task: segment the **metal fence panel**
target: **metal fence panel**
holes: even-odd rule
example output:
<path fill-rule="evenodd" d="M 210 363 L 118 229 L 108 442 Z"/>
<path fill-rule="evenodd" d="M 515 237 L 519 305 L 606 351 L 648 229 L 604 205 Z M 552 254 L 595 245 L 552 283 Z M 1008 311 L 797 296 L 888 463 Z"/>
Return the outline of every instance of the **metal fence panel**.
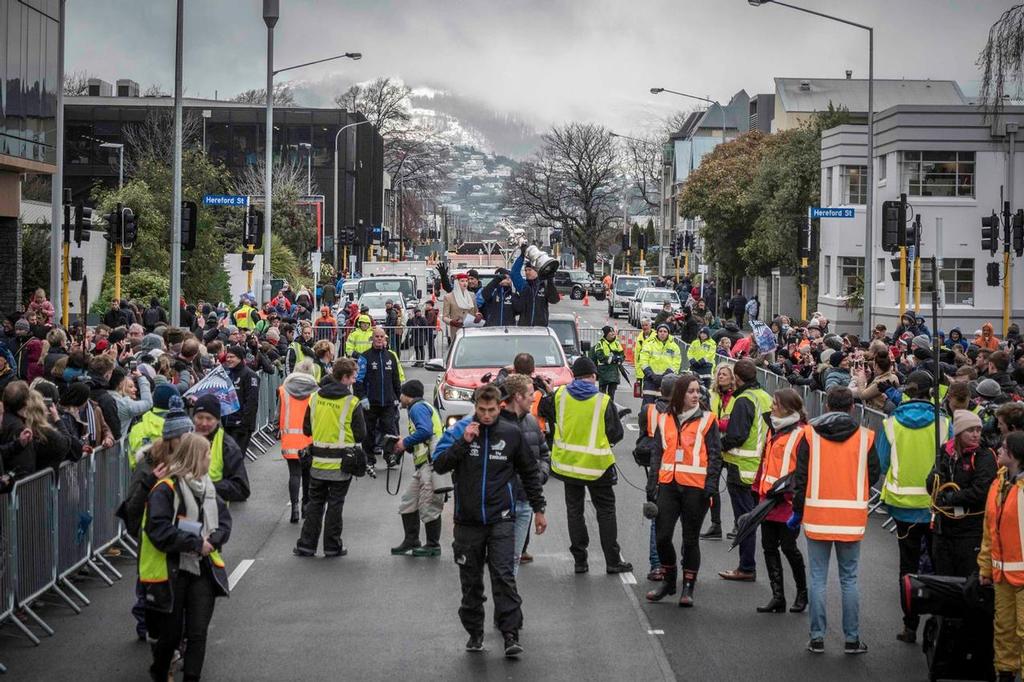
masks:
<path fill-rule="evenodd" d="M 120 521 L 114 514 L 123 496 L 122 465 L 121 459 L 127 460 L 120 447 L 116 446 L 112 448 L 96 451 L 93 456 L 94 464 L 94 490 L 93 553 L 98 554 L 120 539 L 121 529 Z"/>
<path fill-rule="evenodd" d="M 90 557 L 93 514 L 92 485 L 92 473 L 93 460 L 91 456 L 86 456 L 74 463 L 66 462 L 60 468 L 58 474 L 57 499 L 57 521 L 58 551 L 57 572 L 59 577 L 63 578 L 87 562 Z"/>
<path fill-rule="evenodd" d="M 53 587 L 57 576 L 57 554 L 55 477 L 52 469 L 46 469 L 16 482 L 12 495 L 14 499 L 14 557 L 17 564 L 15 587 L 15 601 L 20 608 L 28 605 L 40 595 Z"/>
<path fill-rule="evenodd" d="M 14 525 L 13 495 L 9 493 L 0 496 L 0 562 L 3 562 L 0 566 L 0 622 L 4 621 L 13 613 L 15 600 L 15 586 L 17 567 L 13 550 L 13 544 L 12 540 Z"/>

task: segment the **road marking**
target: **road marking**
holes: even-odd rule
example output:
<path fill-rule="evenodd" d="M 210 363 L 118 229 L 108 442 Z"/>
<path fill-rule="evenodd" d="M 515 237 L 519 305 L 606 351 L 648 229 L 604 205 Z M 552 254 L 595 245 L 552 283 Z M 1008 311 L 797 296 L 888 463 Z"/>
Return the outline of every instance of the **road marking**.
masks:
<path fill-rule="evenodd" d="M 666 656 L 661 640 L 655 636 L 650 639 L 653 654 L 657 663 L 661 679 L 668 681 L 673 681 L 677 679 Z M 642 629 L 650 634 L 663 634 L 663 632 L 653 629 L 632 588 L 623 581 L 622 587 Z M 654 678 L 649 673 L 645 677 Z"/>
<path fill-rule="evenodd" d="M 621 573 L 620 576 L 623 583 L 629 585 L 633 585 L 637 584 L 637 580 L 632 572 Z"/>
<path fill-rule="evenodd" d="M 228 581 L 229 590 L 233 589 L 249 569 L 254 563 L 254 560 L 250 559 L 246 559 L 239 562 L 239 563 L 229 576 Z"/>
<path fill-rule="evenodd" d="M 626 429 L 633 431 L 639 431 L 639 425 L 634 423 L 628 423 L 626 424 L 625 425 Z"/>
<path fill-rule="evenodd" d="M 660 629 L 650 629 L 647 631 L 649 635 L 665 635 L 664 630 Z"/>

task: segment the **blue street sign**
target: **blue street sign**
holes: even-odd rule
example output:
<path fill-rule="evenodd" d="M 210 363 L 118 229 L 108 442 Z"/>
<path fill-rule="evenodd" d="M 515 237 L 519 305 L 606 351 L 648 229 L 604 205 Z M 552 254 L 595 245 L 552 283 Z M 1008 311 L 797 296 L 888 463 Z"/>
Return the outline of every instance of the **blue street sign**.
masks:
<path fill-rule="evenodd" d="M 837 208 L 815 207 L 810 207 L 810 216 L 812 219 L 831 218 L 838 218 L 851 219 L 855 217 L 855 208 Z"/>
<path fill-rule="evenodd" d="M 203 205 L 224 206 L 248 206 L 248 196 L 242 195 L 216 195 L 211 194 L 203 196 Z"/>

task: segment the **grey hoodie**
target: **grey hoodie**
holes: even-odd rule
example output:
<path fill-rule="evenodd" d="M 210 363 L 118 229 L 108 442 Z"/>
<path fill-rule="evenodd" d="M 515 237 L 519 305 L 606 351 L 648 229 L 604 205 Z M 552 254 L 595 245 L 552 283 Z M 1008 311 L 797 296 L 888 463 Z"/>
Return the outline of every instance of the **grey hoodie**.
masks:
<path fill-rule="evenodd" d="M 313 376 L 300 372 L 293 372 L 286 377 L 282 384 L 286 392 L 290 396 L 297 399 L 306 399 L 318 389 L 318 385 Z"/>

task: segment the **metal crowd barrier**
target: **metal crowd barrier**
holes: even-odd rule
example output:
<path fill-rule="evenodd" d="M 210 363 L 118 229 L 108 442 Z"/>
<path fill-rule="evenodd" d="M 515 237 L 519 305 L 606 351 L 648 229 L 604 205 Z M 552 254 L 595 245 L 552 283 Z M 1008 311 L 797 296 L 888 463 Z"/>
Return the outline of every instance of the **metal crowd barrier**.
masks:
<path fill-rule="evenodd" d="M 0 496 L 0 624 L 10 621 L 36 645 L 41 642 L 33 630 L 14 613 L 21 612 L 49 636 L 55 632 L 33 609 L 34 602 L 51 591 L 78 614 L 82 607 L 68 595 L 65 589 L 85 605 L 91 603 L 72 582 L 71 576 L 88 567 L 110 586 L 114 583 L 99 566 L 98 562 L 120 579 L 120 574 L 102 554 L 117 544 L 132 557 L 136 554 L 115 511 L 126 494 L 130 481 L 130 469 L 120 444 L 111 448 L 98 450 L 76 462 L 64 462 L 56 473 L 49 468 L 17 481 L 10 493 Z"/>
<path fill-rule="evenodd" d="M 278 417 L 277 392 L 283 380 L 283 370 L 279 369 L 273 373 L 261 372 L 258 400 L 256 427 L 245 455 L 249 461 L 256 461 L 259 456 L 267 452 L 279 439 L 277 432 Z"/>

